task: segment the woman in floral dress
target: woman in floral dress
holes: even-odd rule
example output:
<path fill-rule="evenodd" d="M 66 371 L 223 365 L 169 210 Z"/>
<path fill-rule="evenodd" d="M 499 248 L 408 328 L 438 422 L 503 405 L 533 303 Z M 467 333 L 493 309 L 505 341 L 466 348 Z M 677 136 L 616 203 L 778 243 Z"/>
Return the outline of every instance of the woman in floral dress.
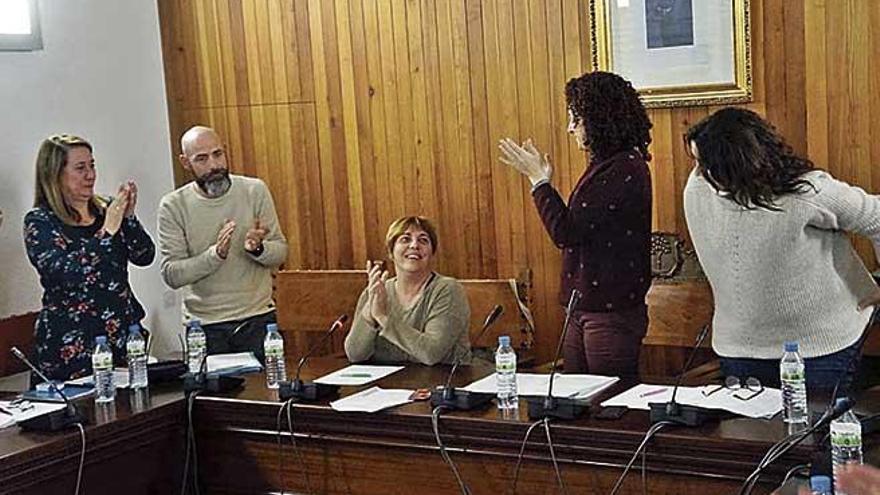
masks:
<path fill-rule="evenodd" d="M 125 363 L 125 342 L 129 325 L 140 322 L 145 316 L 144 310 L 133 294 L 128 279 L 128 263 L 146 267 L 153 261 L 155 253 L 153 242 L 134 214 L 137 197 L 137 186 L 131 181 L 121 185 L 115 198 L 111 200 L 93 194 L 96 175 L 91 145 L 82 138 L 64 134 L 49 137 L 41 143 L 36 162 L 35 207 L 24 216 L 24 239 L 29 260 L 38 272 L 43 290 L 42 307 L 35 326 L 36 360 L 41 370 L 53 380 L 65 380 L 91 374 L 91 356 L 96 335 L 106 335 L 117 365 Z"/>

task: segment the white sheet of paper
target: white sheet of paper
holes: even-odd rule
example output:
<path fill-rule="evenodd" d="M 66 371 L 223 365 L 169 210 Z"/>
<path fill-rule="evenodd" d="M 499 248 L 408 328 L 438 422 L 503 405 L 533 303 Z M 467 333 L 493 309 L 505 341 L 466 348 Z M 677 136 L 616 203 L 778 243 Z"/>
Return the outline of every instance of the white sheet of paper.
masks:
<path fill-rule="evenodd" d="M 331 408 L 337 411 L 351 412 L 355 411 L 373 413 L 388 408 L 412 402 L 410 398 L 414 391 L 405 389 L 383 389 L 379 387 L 373 387 L 336 401 L 330 403 Z"/>
<path fill-rule="evenodd" d="M 216 373 L 241 371 L 244 372 L 254 372 L 262 370 L 262 366 L 252 352 L 241 352 L 237 353 L 217 354 L 207 356 L 206 369 L 208 373 Z"/>
<path fill-rule="evenodd" d="M 754 418 L 770 419 L 782 410 L 781 390 L 768 388 L 750 400 L 737 399 L 736 396 L 747 397 L 752 393 L 746 390 L 740 390 L 722 389 L 706 397 L 703 392 L 710 392 L 717 389 L 719 385 L 708 385 L 697 387 L 680 387 L 676 395 L 676 402 L 683 404 L 728 411 L 738 415 Z M 602 407 L 617 406 L 624 406 L 633 409 L 650 410 L 649 403 L 660 402 L 667 402 L 671 399 L 673 386 L 640 384 L 622 393 L 603 402 Z"/>
<path fill-rule="evenodd" d="M 352 365 L 328 374 L 317 379 L 313 382 L 329 385 L 348 386 L 355 386 L 364 385 L 380 379 L 403 369 L 403 366 L 358 365 Z"/>
<path fill-rule="evenodd" d="M 0 429 L 9 427 L 19 422 L 54 411 L 63 409 L 67 406 L 62 403 L 36 402 L 27 401 L 14 406 L 12 405 L 11 401 L 0 401 L 0 405 L 3 409 L 12 413 L 12 417 L 5 413 L 0 412 Z"/>
<path fill-rule="evenodd" d="M 129 373 L 127 368 L 116 368 L 113 372 L 113 378 L 114 384 L 117 389 L 124 389 L 129 387 Z M 73 380 L 69 380 L 64 383 L 75 385 L 94 385 L 94 379 L 93 375 L 89 375 Z"/>
<path fill-rule="evenodd" d="M 556 374 L 554 378 L 553 397 L 567 397 L 587 400 L 617 382 L 620 378 L 599 375 L 577 374 Z M 549 383 L 549 374 L 517 373 L 517 390 L 519 396 L 546 396 Z M 497 394 L 497 381 L 494 373 L 467 385 L 464 389 L 473 392 Z"/>

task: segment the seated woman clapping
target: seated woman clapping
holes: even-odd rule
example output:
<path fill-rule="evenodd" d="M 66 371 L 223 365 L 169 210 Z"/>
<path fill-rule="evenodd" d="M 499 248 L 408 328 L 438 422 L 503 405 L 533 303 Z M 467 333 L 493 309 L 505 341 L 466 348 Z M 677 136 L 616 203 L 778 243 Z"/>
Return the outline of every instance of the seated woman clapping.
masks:
<path fill-rule="evenodd" d="M 455 279 L 437 274 L 432 268 L 438 242 L 435 227 L 427 218 L 407 215 L 391 223 L 386 236 L 386 244 L 397 276 L 389 278 L 382 262 L 367 262 L 368 283 L 359 299 L 352 328 L 345 340 L 345 353 L 351 362 L 413 362 L 428 365 L 452 362 L 457 356 L 465 365 L 471 361 L 471 354 L 468 330 L 470 311 L 463 288 Z"/>

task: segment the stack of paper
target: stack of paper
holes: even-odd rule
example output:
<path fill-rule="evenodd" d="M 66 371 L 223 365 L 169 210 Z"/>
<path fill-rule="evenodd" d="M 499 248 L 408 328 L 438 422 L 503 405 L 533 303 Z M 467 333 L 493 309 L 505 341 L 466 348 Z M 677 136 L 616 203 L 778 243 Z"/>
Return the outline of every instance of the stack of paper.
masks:
<path fill-rule="evenodd" d="M 350 386 L 358 386 L 367 384 L 385 377 L 403 369 L 403 366 L 354 365 L 352 365 L 314 380 L 314 382 L 327 385 Z"/>
<path fill-rule="evenodd" d="M 554 374 L 552 393 L 554 397 L 561 397 L 588 400 L 617 382 L 619 378 L 606 376 L 582 374 Z M 547 396 L 549 383 L 549 374 L 516 373 L 518 396 Z M 469 384 L 463 389 L 471 392 L 497 394 L 497 381 L 495 373 Z"/>
<path fill-rule="evenodd" d="M 676 396 L 676 403 L 696 406 L 710 409 L 725 410 L 745 417 L 770 419 L 782 410 L 782 401 L 780 389 L 765 388 L 759 394 L 743 389 L 719 389 L 717 384 L 697 387 L 679 387 Z M 649 403 L 664 403 L 671 400 L 673 386 L 640 384 L 602 403 L 602 407 L 617 406 L 622 406 L 634 409 L 650 410 Z M 741 399 L 751 397 L 748 401 Z"/>
<path fill-rule="evenodd" d="M 129 373 L 127 368 L 118 368 L 113 370 L 113 381 L 116 388 L 124 389 L 129 387 Z M 94 386 L 94 375 L 89 375 L 80 378 L 66 381 L 65 384 L 90 386 Z"/>
<path fill-rule="evenodd" d="M 0 429 L 8 427 L 25 420 L 46 414 L 53 411 L 64 409 L 67 406 L 63 403 L 55 403 L 20 401 L 18 402 L 0 401 Z"/>
<path fill-rule="evenodd" d="M 411 397 L 414 391 L 403 389 L 382 389 L 378 387 L 371 388 L 330 403 L 331 408 L 337 411 L 353 412 L 353 411 L 373 413 L 388 408 L 412 402 Z"/>
<path fill-rule="evenodd" d="M 261 371 L 263 368 L 252 352 L 243 352 L 239 353 L 219 354 L 207 356 L 206 368 L 208 373 L 216 373 L 222 375 L 240 375 L 242 374 Z"/>

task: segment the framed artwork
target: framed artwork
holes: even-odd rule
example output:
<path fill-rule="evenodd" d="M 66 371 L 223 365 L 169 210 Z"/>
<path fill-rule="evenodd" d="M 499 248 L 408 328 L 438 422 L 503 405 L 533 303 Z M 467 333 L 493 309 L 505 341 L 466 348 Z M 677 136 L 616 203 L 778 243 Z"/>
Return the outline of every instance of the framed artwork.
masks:
<path fill-rule="evenodd" d="M 631 81 L 648 107 L 663 107 L 744 103 L 752 100 L 752 87 L 749 14 L 749 0 L 589 0 L 592 66 L 594 70 L 615 72 Z"/>

